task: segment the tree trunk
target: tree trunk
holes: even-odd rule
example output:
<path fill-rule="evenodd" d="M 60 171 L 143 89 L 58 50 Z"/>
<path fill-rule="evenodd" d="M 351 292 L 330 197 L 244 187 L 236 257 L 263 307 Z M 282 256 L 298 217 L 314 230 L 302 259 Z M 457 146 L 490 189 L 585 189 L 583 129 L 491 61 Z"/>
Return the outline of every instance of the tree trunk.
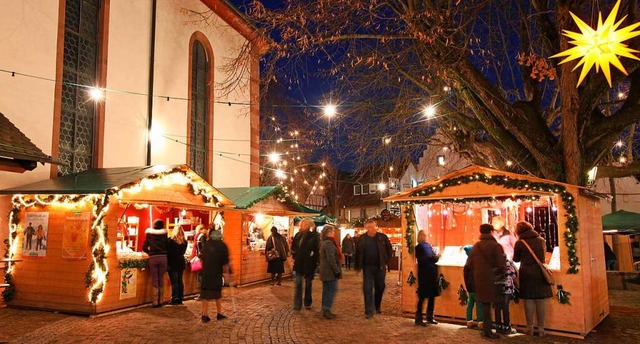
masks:
<path fill-rule="evenodd" d="M 612 213 L 617 211 L 616 189 L 615 184 L 615 179 L 613 178 L 609 178 L 610 192 L 612 197 L 611 210 Z"/>
<path fill-rule="evenodd" d="M 579 143 L 578 117 L 579 111 L 579 98 L 576 87 L 576 74 L 571 71 L 576 62 L 562 64 L 559 67 L 559 86 L 562 94 L 561 101 L 561 137 L 562 151 L 564 158 L 564 169 L 566 182 L 577 185 L 583 185 L 585 180 L 583 173 L 583 158 Z M 558 29 L 567 28 L 571 27 L 572 20 L 569 13 L 570 8 L 568 2 L 558 6 Z M 561 36 L 560 43 L 560 51 L 566 50 L 570 47 L 568 43 L 569 39 L 565 36 Z"/>

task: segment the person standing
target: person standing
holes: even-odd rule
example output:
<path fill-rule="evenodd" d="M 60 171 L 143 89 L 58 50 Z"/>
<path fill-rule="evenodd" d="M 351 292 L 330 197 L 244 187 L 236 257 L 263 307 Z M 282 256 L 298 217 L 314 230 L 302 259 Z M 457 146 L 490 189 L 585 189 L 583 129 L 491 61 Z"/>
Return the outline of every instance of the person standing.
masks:
<path fill-rule="evenodd" d="M 304 299 L 304 305 L 306 309 L 311 309 L 312 301 L 312 283 L 318 264 L 318 254 L 319 242 L 317 233 L 312 229 L 315 225 L 311 218 L 303 218 L 299 224 L 299 231 L 294 237 L 291 248 L 291 252 L 294 259 L 295 286 L 294 301 L 294 310 L 300 311 L 303 303 L 302 296 L 302 289 L 303 279 L 305 284 Z"/>
<path fill-rule="evenodd" d="M 517 239 L 515 237 L 509 230 L 505 227 L 503 218 L 498 217 L 494 217 L 492 220 L 492 224 L 495 230 L 494 234 L 497 241 L 501 245 L 506 256 L 508 261 L 513 258 L 514 248 Z"/>
<path fill-rule="evenodd" d="M 356 244 L 355 259 L 355 271 L 363 270 L 363 289 L 365 308 L 365 319 L 372 319 L 375 312 L 381 314 L 381 303 L 385 287 L 386 268 L 392 255 L 392 247 L 388 237 L 383 233 L 378 232 L 377 224 L 375 220 L 367 220 L 364 225 L 366 233 L 360 236 Z"/>
<path fill-rule="evenodd" d="M 143 247 L 143 251 L 147 253 L 149 256 L 148 264 L 153 286 L 152 303 L 153 307 L 162 307 L 163 285 L 164 275 L 167 270 L 167 251 L 168 241 L 167 232 L 164 228 L 164 221 L 159 219 L 154 221 L 153 228 L 149 228 L 145 231 L 146 237 Z"/>
<path fill-rule="evenodd" d="M 172 292 L 171 305 L 178 305 L 182 304 L 184 293 L 183 273 L 186 265 L 184 256 L 187 248 L 187 243 L 184 231 L 180 225 L 178 225 L 173 229 L 173 234 L 168 242 L 167 252 L 168 270 L 172 288 Z"/>
<path fill-rule="evenodd" d="M 537 316 L 537 327 L 539 336 L 545 336 L 546 299 L 553 297 L 553 293 L 551 287 L 546 281 L 540 267 L 532 253 L 533 252 L 540 262 L 545 262 L 545 251 L 546 243 L 538 234 L 530 223 L 526 222 L 519 222 L 516 226 L 516 233 L 518 240 L 515 245 L 513 262 L 521 262 L 519 271 L 520 283 L 520 298 L 524 300 L 525 313 L 527 325 L 526 334 L 530 335 L 534 335 L 534 322 L 533 317 L 535 312 Z"/>
<path fill-rule="evenodd" d="M 222 288 L 224 283 L 223 276 L 223 272 L 226 267 L 231 274 L 231 269 L 229 265 L 229 257 L 228 248 L 222 240 L 222 232 L 213 230 L 209 234 L 209 240 L 205 242 L 199 256 L 202 262 L 201 277 L 202 275 L 200 300 L 202 300 L 202 313 L 201 320 L 204 324 L 210 321 L 208 304 L 210 300 L 215 300 L 217 313 L 216 320 L 222 320 L 228 318 L 222 312 L 221 298 L 222 296 Z"/>
<path fill-rule="evenodd" d="M 492 324 L 491 305 L 501 300 L 502 288 L 496 282 L 502 280 L 506 264 L 503 250 L 492 234 L 494 227 L 490 224 L 482 224 L 480 227 L 480 240 L 475 244 L 471 250 L 468 260 L 469 267 L 472 273 L 475 285 L 477 301 L 482 304 L 483 312 L 483 336 L 492 339 L 500 338 L 498 335 L 492 332 L 493 322 Z"/>
<path fill-rule="evenodd" d="M 518 333 L 511 327 L 510 316 L 510 311 L 509 307 L 510 303 L 514 298 L 515 286 L 515 280 L 517 273 L 512 261 L 508 260 L 506 262 L 504 278 L 500 283 L 502 286 L 502 296 L 503 300 L 494 304 L 495 323 L 494 326 L 499 334 L 513 334 Z"/>
<path fill-rule="evenodd" d="M 467 288 L 468 294 L 466 313 L 467 328 L 472 328 L 479 327 L 481 330 L 483 326 L 483 313 L 482 304 L 479 302 L 477 302 L 476 294 L 476 290 L 472 272 L 470 266 L 470 261 L 471 260 L 467 259 L 466 263 L 463 269 L 463 274 L 465 286 Z M 468 245 L 463 248 L 468 258 L 473 246 L 472 245 Z M 476 311 L 476 321 L 473 320 L 473 311 L 475 305 Z"/>
<path fill-rule="evenodd" d="M 425 231 L 420 230 L 417 237 L 418 243 L 415 248 L 415 256 L 417 261 L 418 271 L 417 281 L 418 283 L 418 299 L 417 308 L 415 316 L 415 325 L 422 326 L 427 326 L 423 319 L 423 315 L 422 311 L 425 298 L 428 299 L 426 321 L 431 324 L 439 324 L 434 318 L 435 297 L 440 295 L 438 284 L 438 268 L 436 264 L 439 258 L 435 253 L 431 245 L 426 240 L 426 235 Z"/>
<path fill-rule="evenodd" d="M 36 232 L 34 227 L 30 221 L 24 232 L 25 240 L 24 248 L 27 250 L 31 250 L 32 248 L 32 242 L 33 236 Z"/>
<path fill-rule="evenodd" d="M 354 252 L 354 242 L 350 234 L 346 234 L 346 235 L 342 241 L 342 252 L 344 256 L 345 266 L 345 267 L 347 271 L 351 270 L 352 257 Z"/>
<path fill-rule="evenodd" d="M 342 277 L 341 264 L 343 257 L 340 251 L 338 243 L 335 237 L 335 227 L 331 225 L 325 225 L 321 234 L 321 241 L 319 253 L 319 276 L 323 283 L 322 296 L 322 316 L 326 319 L 332 319 L 336 317 L 332 312 L 333 301 L 338 290 L 338 280 Z"/>
<path fill-rule="evenodd" d="M 268 264 L 267 268 L 267 272 L 271 274 L 271 279 L 270 284 L 280 286 L 281 284 L 282 275 L 284 272 L 284 264 L 289 254 L 289 247 L 284 237 L 280 234 L 274 225 L 271 229 L 271 234 L 267 240 L 265 248 L 265 253 L 275 248 L 278 254 L 277 258 L 269 260 L 267 255 L 265 255 Z"/>

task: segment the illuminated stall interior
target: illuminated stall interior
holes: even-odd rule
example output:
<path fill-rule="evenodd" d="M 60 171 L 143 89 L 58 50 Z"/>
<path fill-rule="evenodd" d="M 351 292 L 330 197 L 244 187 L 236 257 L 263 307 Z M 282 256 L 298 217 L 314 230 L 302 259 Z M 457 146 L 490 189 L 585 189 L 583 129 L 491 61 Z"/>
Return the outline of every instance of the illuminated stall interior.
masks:
<path fill-rule="evenodd" d="M 170 231 L 180 222 L 190 234 L 197 223 L 219 222 L 221 210 L 233 207 L 233 203 L 185 165 L 159 166 L 96 169 L 0 191 L 3 194 L 11 194 L 13 208 L 9 215 L 10 220 L 8 253 L 9 259 L 22 259 L 22 263 L 11 266 L 9 271 L 15 292 L 9 306 L 35 308 L 86 314 L 96 314 L 151 302 L 151 284 L 146 266 L 147 255 L 142 250 L 146 230 L 155 219 L 165 220 L 165 227 Z M 40 218 L 45 231 L 43 248 L 34 252 L 25 245 L 25 230 L 30 224 L 24 221 L 28 218 Z M 196 276 L 187 270 L 184 277 L 186 295 L 198 292 Z M 170 296 L 170 288 L 165 288 L 165 300 Z M 167 277 L 164 285 L 170 285 Z"/>

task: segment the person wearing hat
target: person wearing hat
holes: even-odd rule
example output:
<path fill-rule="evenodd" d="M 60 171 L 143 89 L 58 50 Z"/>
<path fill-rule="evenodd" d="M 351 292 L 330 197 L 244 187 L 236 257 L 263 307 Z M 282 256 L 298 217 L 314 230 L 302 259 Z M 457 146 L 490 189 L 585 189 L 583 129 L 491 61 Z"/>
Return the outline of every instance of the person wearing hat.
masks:
<path fill-rule="evenodd" d="M 159 219 L 154 221 L 153 228 L 148 228 L 145 232 L 146 238 L 143 247 L 143 251 L 147 253 L 149 256 L 148 264 L 153 286 L 152 303 L 153 307 L 158 307 L 162 306 L 163 285 L 164 275 L 167 271 L 167 258 L 168 236 L 167 232 L 164 228 L 164 221 Z"/>
<path fill-rule="evenodd" d="M 468 258 L 469 267 L 472 274 L 475 285 L 477 302 L 481 302 L 483 309 L 483 330 L 482 335 L 490 339 L 495 339 L 500 337 L 492 331 L 493 324 L 491 312 L 491 304 L 498 302 L 503 300 L 501 284 L 495 284 L 503 279 L 506 264 L 506 260 L 502 246 L 498 243 L 493 235 L 494 227 L 490 224 L 482 224 L 480 227 L 480 239 L 473 247 Z"/>
<path fill-rule="evenodd" d="M 209 316 L 208 305 L 210 300 L 215 300 L 217 312 L 216 320 L 222 320 L 228 318 L 222 312 L 221 306 L 222 288 L 224 283 L 223 274 L 225 267 L 231 272 L 229 264 L 229 255 L 228 248 L 222 240 L 222 231 L 211 230 L 209 234 L 209 240 L 206 241 L 199 255 L 202 262 L 202 269 L 200 273 L 202 278 L 200 300 L 202 300 L 202 314 L 201 319 L 204 324 L 211 320 Z"/>

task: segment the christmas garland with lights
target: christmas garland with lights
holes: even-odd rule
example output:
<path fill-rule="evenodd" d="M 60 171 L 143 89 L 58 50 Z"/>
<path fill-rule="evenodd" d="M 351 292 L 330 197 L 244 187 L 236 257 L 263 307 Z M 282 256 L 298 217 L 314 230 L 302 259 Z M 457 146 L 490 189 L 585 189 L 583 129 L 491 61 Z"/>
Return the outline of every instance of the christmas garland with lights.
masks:
<path fill-rule="evenodd" d="M 565 215 L 566 219 L 565 224 L 566 230 L 563 234 L 568 251 L 569 268 L 567 274 L 577 274 L 579 270 L 578 266 L 580 265 L 576 250 L 578 226 L 578 220 L 574 203 L 574 197 L 563 185 L 510 178 L 505 175 L 488 175 L 476 172 L 472 174 L 455 177 L 444 180 L 437 185 L 412 192 L 411 196 L 415 197 L 428 196 L 437 192 L 441 192 L 450 187 L 457 186 L 474 182 L 480 182 L 489 185 L 494 185 L 503 187 L 509 189 L 551 193 L 560 195 L 566 213 Z M 410 254 L 412 253 L 413 241 L 413 231 L 412 224 L 408 219 L 414 214 L 410 204 L 431 202 L 431 200 L 415 201 L 406 202 L 406 208 L 405 215 L 407 219 L 407 227 L 405 236 Z M 466 202 L 475 200 L 466 198 Z M 435 200 L 435 202 L 443 202 L 443 200 Z M 489 200 L 496 200 L 489 196 Z M 464 203 L 464 199 L 457 199 Z M 474 199 L 485 199 L 484 197 Z"/>
<path fill-rule="evenodd" d="M 415 204 L 434 204 L 438 203 L 442 204 L 449 203 L 457 204 L 480 203 L 502 201 L 508 200 L 515 201 L 540 201 L 540 195 L 529 195 L 525 196 L 521 195 L 515 195 L 517 196 L 499 197 L 483 197 L 461 198 L 455 198 L 443 200 L 441 199 L 417 200 L 411 202 Z"/>
<path fill-rule="evenodd" d="M 408 248 L 408 253 L 413 255 L 414 250 L 413 239 L 413 235 L 414 231 L 413 228 L 415 224 L 414 218 L 413 207 L 413 203 L 408 203 L 405 205 L 405 209 L 404 213 L 407 225 L 406 224 L 405 238 Z"/>
<path fill-rule="evenodd" d="M 148 260 L 146 259 L 125 259 L 120 261 L 118 265 L 120 269 L 138 269 L 143 270 L 147 268 L 148 268 Z"/>

